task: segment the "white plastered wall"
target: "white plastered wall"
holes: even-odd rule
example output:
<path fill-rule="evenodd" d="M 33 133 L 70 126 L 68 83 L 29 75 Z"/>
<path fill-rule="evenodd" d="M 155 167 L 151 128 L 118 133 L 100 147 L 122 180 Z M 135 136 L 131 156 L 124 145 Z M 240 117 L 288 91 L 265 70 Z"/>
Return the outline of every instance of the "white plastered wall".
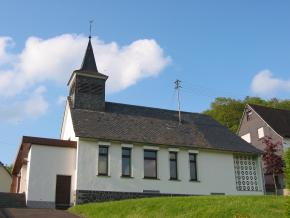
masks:
<path fill-rule="evenodd" d="M 55 201 L 56 175 L 64 175 L 71 176 L 71 187 L 75 187 L 75 164 L 76 148 L 71 148 L 57 147 L 38 145 L 32 145 L 30 150 L 30 154 L 29 163 L 30 161 L 27 198 L 27 202 L 29 207 L 29 202 L 50 202 L 53 204 Z M 73 188 L 71 188 L 71 203 L 73 203 Z"/>
<path fill-rule="evenodd" d="M 74 130 L 73 125 L 70 108 L 69 105 L 68 101 L 66 101 L 65 113 L 64 114 L 62 126 L 61 133 L 61 139 L 64 140 L 70 140 L 79 142 L 78 141 L 78 137 L 76 137 Z M 75 176 L 73 186 L 73 190 L 76 190 L 76 178 Z M 74 174 L 77 175 L 77 168 L 75 165 L 75 170 Z M 76 153 L 76 160 L 77 158 L 77 151 Z M 76 161 L 75 164 L 77 163 Z"/>
<path fill-rule="evenodd" d="M 66 104 L 64 116 L 63 121 L 61 132 L 61 139 L 64 140 L 68 140 L 77 141 L 73 127 L 72 119 L 70 110 L 68 102 Z"/>
<path fill-rule="evenodd" d="M 158 154 L 158 176 L 159 180 L 153 180 L 143 179 L 144 174 L 143 169 L 143 146 L 134 145 L 132 149 L 132 166 L 133 178 L 121 178 L 121 144 L 113 143 L 109 143 L 109 177 L 97 176 L 98 146 L 98 142 L 79 140 L 78 151 L 78 163 L 77 186 L 77 190 L 121 191 L 122 192 L 143 192 L 143 190 L 157 190 L 161 193 L 183 194 L 204 195 L 208 195 L 212 193 L 224 193 L 230 195 L 258 195 L 263 194 L 262 181 L 260 177 L 260 187 L 261 191 L 255 192 L 237 191 L 236 186 L 234 170 L 233 153 L 227 153 L 217 152 L 211 151 L 199 150 L 197 162 L 198 172 L 198 182 L 193 182 L 189 181 L 189 176 L 188 149 L 179 149 L 178 154 L 178 179 L 181 181 L 169 181 L 169 155 L 168 148 L 159 147 Z"/>
<path fill-rule="evenodd" d="M 31 155 L 31 148 L 28 153 L 27 162 L 26 177 L 26 185 L 25 190 L 26 196 L 26 200 L 27 202 L 29 192 L 28 191 L 29 184 L 30 172 Z"/>
<path fill-rule="evenodd" d="M 10 176 L 6 170 L 1 164 L 0 167 L 0 192 L 10 192 L 10 188 L 12 180 L 11 176 Z"/>

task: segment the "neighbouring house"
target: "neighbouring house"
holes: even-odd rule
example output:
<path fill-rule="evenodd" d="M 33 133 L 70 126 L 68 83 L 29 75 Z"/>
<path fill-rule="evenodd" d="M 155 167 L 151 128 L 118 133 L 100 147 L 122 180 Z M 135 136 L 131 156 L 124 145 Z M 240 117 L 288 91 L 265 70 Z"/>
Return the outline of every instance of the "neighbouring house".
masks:
<path fill-rule="evenodd" d="M 12 179 L 10 172 L 9 172 L 2 162 L 0 162 L 0 192 L 10 192 L 10 190 Z"/>
<path fill-rule="evenodd" d="M 49 139 L 33 137 L 23 137 L 13 170 L 13 192 L 25 192 L 28 207 L 59 207 L 95 201 L 102 201 L 141 197 L 177 195 L 214 195 L 218 194 L 235 195 L 263 195 L 263 184 L 261 166 L 261 151 L 249 144 L 207 115 L 197 113 L 181 112 L 181 122 L 179 124 L 178 111 L 109 102 L 105 101 L 105 84 L 108 76 L 99 73 L 95 61 L 91 41 L 89 40 L 81 68 L 73 72 L 68 83 L 69 93 L 65 109 L 61 132 L 61 139 Z"/>
<path fill-rule="evenodd" d="M 246 141 L 262 151 L 264 150 L 266 145 L 263 142 L 263 137 L 267 136 L 272 138 L 273 142 L 280 142 L 281 144 L 278 154 L 282 155 L 284 150 L 290 146 L 290 111 L 267 107 L 253 104 L 248 104 L 245 108 L 240 124 L 238 131 L 238 135 Z M 265 181 L 265 187 L 267 192 L 274 192 L 274 184 L 272 176 L 265 173 L 264 177 Z M 280 193 L 282 193 L 284 187 L 283 174 L 277 175 L 275 179 Z"/>

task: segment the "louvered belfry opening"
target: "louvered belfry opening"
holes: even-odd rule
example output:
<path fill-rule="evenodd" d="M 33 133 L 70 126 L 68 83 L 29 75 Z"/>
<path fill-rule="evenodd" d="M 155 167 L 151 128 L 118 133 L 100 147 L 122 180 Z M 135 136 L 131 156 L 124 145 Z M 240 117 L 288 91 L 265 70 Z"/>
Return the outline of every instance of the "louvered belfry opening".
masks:
<path fill-rule="evenodd" d="M 82 64 L 81 69 L 74 71 L 74 72 L 69 82 L 70 90 L 70 98 L 73 104 L 73 107 L 77 109 L 84 109 L 98 111 L 103 111 L 105 108 L 105 83 L 108 77 L 106 75 L 99 73 L 96 64 L 92 46 L 90 38 L 88 44 Z"/>
<path fill-rule="evenodd" d="M 82 109 L 95 110 L 104 110 L 105 106 L 105 80 L 97 78 L 89 77 L 81 75 L 77 75 L 76 78 L 76 83 L 74 101 L 74 108 Z"/>
<path fill-rule="evenodd" d="M 102 95 L 104 90 L 104 86 L 101 84 L 99 84 L 95 81 L 89 80 L 80 80 L 79 84 L 78 85 L 78 92 L 81 93 L 85 93 L 93 95 Z"/>

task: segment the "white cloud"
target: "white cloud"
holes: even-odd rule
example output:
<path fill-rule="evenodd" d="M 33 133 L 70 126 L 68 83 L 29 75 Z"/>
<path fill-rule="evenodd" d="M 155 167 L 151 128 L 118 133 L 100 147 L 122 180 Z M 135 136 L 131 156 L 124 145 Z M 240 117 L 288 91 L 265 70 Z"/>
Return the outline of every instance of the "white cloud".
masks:
<path fill-rule="evenodd" d="M 0 122 L 7 121 L 13 123 L 17 123 L 25 119 L 26 118 L 37 118 L 42 115 L 47 111 L 49 105 L 43 96 L 43 93 L 46 92 L 46 88 L 42 86 L 36 88 L 28 97 L 27 99 L 22 101 L 18 101 L 11 103 L 1 104 L 0 109 Z"/>
<path fill-rule="evenodd" d="M 13 96 L 21 92 L 31 86 L 38 83 L 46 81 L 51 81 L 60 82 L 63 86 L 67 82 L 72 71 L 79 68 L 85 51 L 88 39 L 81 35 L 65 34 L 44 40 L 36 37 L 30 37 L 26 42 L 25 47 L 17 56 L 16 63 L 13 63 L 13 67 L 5 71 L 0 69 L 0 95 L 9 96 Z M 121 47 L 116 42 L 106 43 L 96 38 L 92 39 L 96 60 L 99 71 L 108 75 L 109 77 L 107 89 L 109 93 L 122 90 L 134 84 L 144 78 L 158 75 L 170 62 L 170 57 L 165 57 L 162 49 L 154 39 L 144 39 L 135 41 L 129 45 Z M 10 56 L 5 49 L 10 40 L 5 37 L 0 44 L 0 51 L 3 57 Z M 8 92 L 3 92 L 5 89 Z"/>
<path fill-rule="evenodd" d="M 12 53 L 7 49 L 15 44 L 10 37 L 0 37 L 0 96 L 10 99 L 10 106 L 15 107 L 15 117 L 33 116 L 33 114 L 40 115 L 47 109 L 47 103 L 44 99 L 41 90 L 35 90 L 26 102 L 14 102 L 15 97 L 24 95 L 23 93 L 47 82 L 57 83 L 63 86 L 65 86 L 73 70 L 80 68 L 87 44 L 88 39 L 82 35 L 69 34 L 65 34 L 47 39 L 43 39 L 35 37 L 29 37 L 26 42 L 23 50 L 18 53 Z M 97 66 L 100 72 L 109 76 L 107 83 L 107 89 L 108 93 L 117 92 L 125 89 L 130 86 L 135 84 L 140 80 L 144 78 L 156 76 L 170 63 L 170 57 L 166 57 L 162 49 L 154 39 L 141 39 L 124 46 L 119 46 L 116 42 L 106 43 L 95 37 L 92 40 Z M 20 105 L 26 109 L 22 113 L 16 109 Z M 5 112 L 5 108 L 1 107 L 0 112 Z M 32 103 L 36 103 L 37 107 L 31 107 Z M 13 109 L 5 113 L 7 114 L 12 113 Z M 58 99 L 59 102 L 64 99 Z"/>
<path fill-rule="evenodd" d="M 282 92 L 290 92 L 290 80 L 284 80 L 279 78 L 275 78 L 273 74 L 270 70 L 263 70 L 256 74 L 252 80 L 251 85 L 251 89 L 253 93 L 259 95 L 269 97 L 274 97 L 277 93 Z"/>

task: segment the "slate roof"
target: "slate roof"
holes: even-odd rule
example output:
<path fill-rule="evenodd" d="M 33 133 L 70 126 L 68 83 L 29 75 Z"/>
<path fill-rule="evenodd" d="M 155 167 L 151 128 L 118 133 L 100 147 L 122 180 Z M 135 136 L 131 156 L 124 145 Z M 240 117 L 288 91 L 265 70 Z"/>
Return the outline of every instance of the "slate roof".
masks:
<path fill-rule="evenodd" d="M 82 63 L 81 67 L 79 70 L 75 70 L 72 74 L 68 82 L 69 85 L 72 79 L 75 74 L 80 74 L 90 75 L 95 77 L 96 76 L 103 79 L 107 80 L 108 78 L 108 76 L 99 72 L 97 68 L 97 66 L 95 60 L 93 49 L 91 42 L 91 38 L 89 38 L 89 41 L 87 47 Z"/>
<path fill-rule="evenodd" d="M 97 75 L 103 77 L 107 77 L 105 78 L 109 77 L 103 74 L 99 73 L 95 60 L 93 49 L 91 42 L 91 38 L 89 38 L 89 40 L 85 54 L 83 60 L 82 64 L 80 69 L 75 72 L 85 72 L 86 74 Z"/>
<path fill-rule="evenodd" d="M 280 135 L 284 137 L 290 137 L 290 110 L 285 110 L 267 107 L 258 105 L 250 104 L 248 105 L 257 112 L 268 125 L 272 128 Z"/>
<path fill-rule="evenodd" d="M 73 124 L 75 133 L 77 137 L 94 138 L 104 140 L 114 140 L 118 141 L 156 145 L 165 145 L 177 147 L 179 146 L 186 147 L 210 149 L 227 151 L 253 153 L 257 154 L 262 152 L 257 149 L 243 140 L 239 137 L 231 132 L 225 127 L 207 115 L 197 113 L 181 112 L 182 124 L 179 126 L 177 111 L 154 108 L 108 102 L 105 105 L 105 112 L 99 111 L 94 111 L 79 109 L 73 109 L 69 100 Z"/>
<path fill-rule="evenodd" d="M 94 56 L 93 49 L 91 44 L 91 40 L 89 37 L 89 40 L 85 54 L 80 70 L 92 71 L 93 72 L 98 72 Z"/>

